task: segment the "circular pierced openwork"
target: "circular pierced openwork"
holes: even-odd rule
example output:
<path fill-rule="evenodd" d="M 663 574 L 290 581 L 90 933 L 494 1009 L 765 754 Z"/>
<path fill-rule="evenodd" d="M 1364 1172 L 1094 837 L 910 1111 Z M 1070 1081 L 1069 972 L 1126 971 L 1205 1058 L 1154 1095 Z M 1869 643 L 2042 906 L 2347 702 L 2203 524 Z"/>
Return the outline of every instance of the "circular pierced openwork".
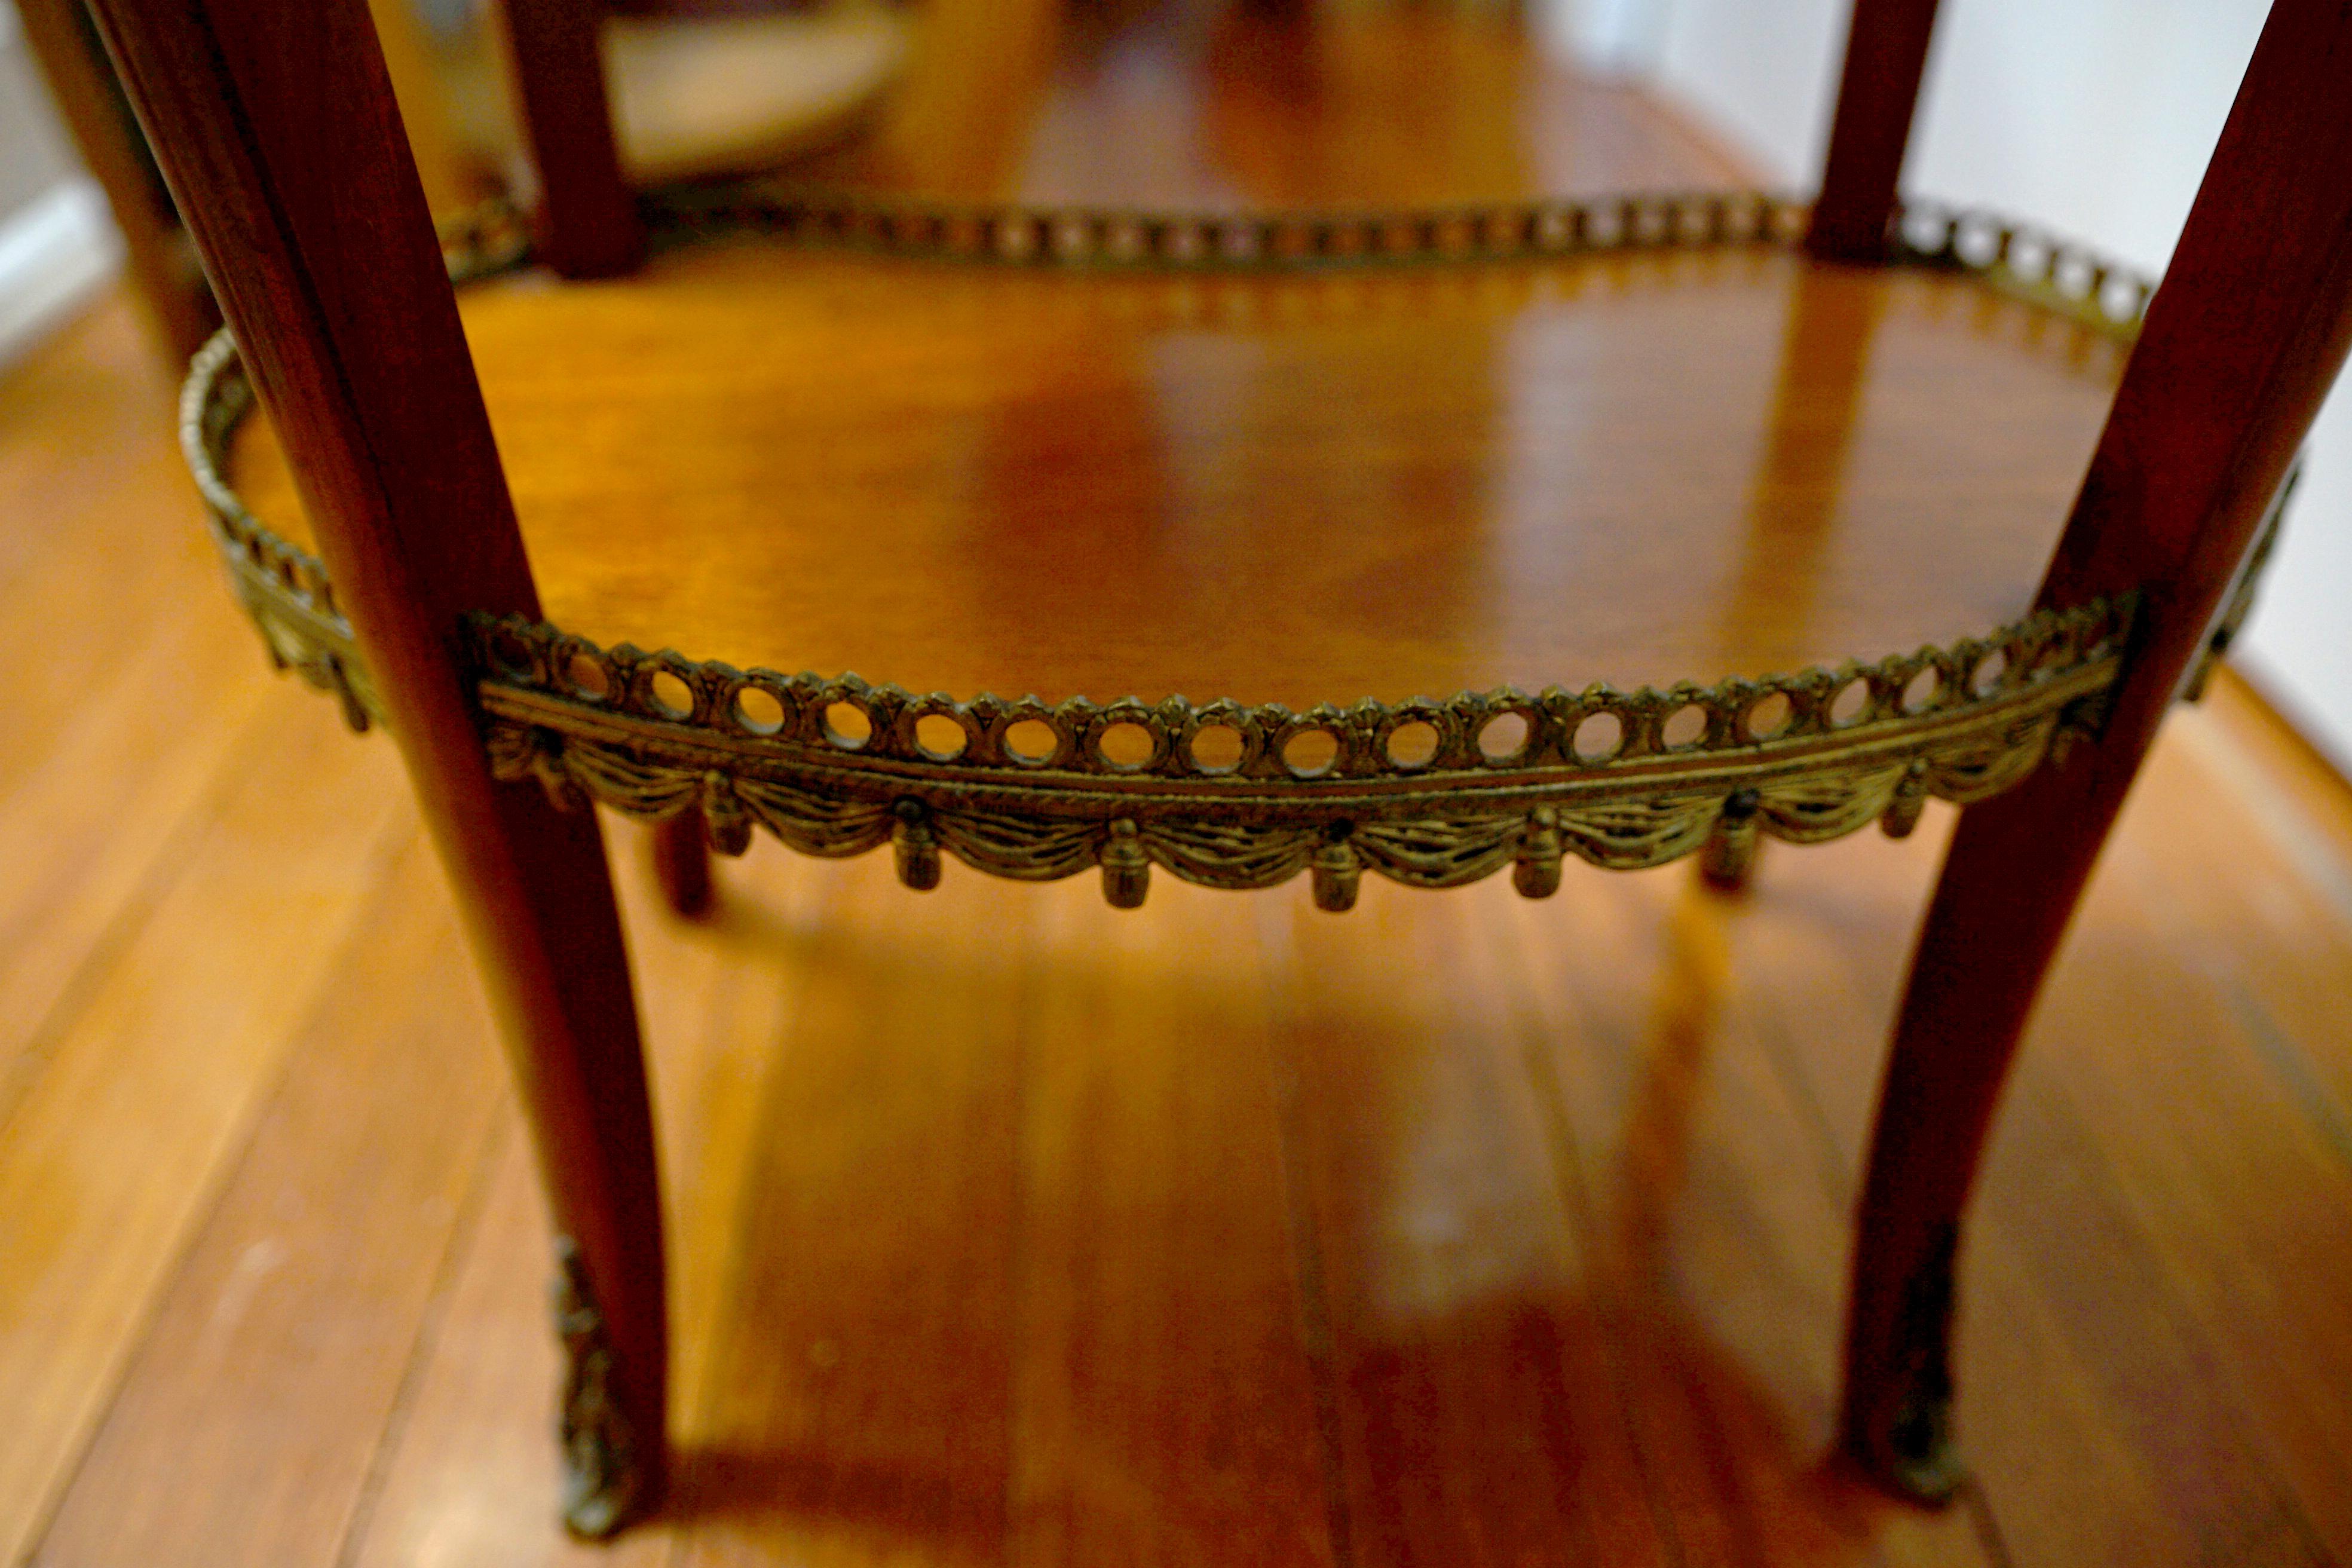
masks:
<path fill-rule="evenodd" d="M 787 715 L 779 696 L 772 689 L 748 682 L 735 688 L 729 700 L 729 710 L 736 725 L 749 735 L 772 736 L 781 732 Z"/>
<path fill-rule="evenodd" d="M 1306 872 L 1323 908 L 1347 908 L 1365 869 L 1415 887 L 1455 886 L 1510 867 L 1522 892 L 1550 892 L 1565 856 L 1626 868 L 1692 854 L 1727 829 L 1811 843 L 1875 822 L 1906 833 L 1930 795 L 1961 803 L 1998 793 L 2097 723 L 2128 643 L 2132 600 L 2041 612 L 1984 637 L 1829 669 L 1666 689 L 1507 689 L 1297 711 L 1271 704 L 959 699 L 808 674 L 789 675 L 593 645 L 551 626 L 478 615 L 465 627 L 496 773 L 650 819 L 698 810 L 717 847 L 740 851 L 757 825 L 808 854 L 853 855 L 895 840 L 910 886 L 935 883 L 940 852 L 996 876 L 1041 880 L 1100 868 L 1114 903 L 1139 902 L 1152 866 L 1211 887 L 1265 887 Z M 1431 213 L 1223 216 L 939 206 L 752 183 L 662 195 L 656 215 L 682 229 L 754 228 L 798 239 L 990 266 L 1194 268 L 1307 268 L 1576 254 L 1605 248 L 1788 245 L 1802 231 L 1802 205 L 1758 194 L 1622 197 Z M 196 356 L 182 406 L 183 440 L 234 584 L 278 659 L 340 696 L 355 728 L 366 726 L 376 700 L 323 566 L 256 521 L 220 478 L 220 453 L 253 398 L 225 333 Z M 2127 342 L 2148 285 L 2067 244 L 1981 215 L 1913 205 L 1899 224 L 1900 259 L 1954 269 Z M 493 207 L 446 237 L 453 277 L 480 276 L 522 259 L 525 226 Z"/>

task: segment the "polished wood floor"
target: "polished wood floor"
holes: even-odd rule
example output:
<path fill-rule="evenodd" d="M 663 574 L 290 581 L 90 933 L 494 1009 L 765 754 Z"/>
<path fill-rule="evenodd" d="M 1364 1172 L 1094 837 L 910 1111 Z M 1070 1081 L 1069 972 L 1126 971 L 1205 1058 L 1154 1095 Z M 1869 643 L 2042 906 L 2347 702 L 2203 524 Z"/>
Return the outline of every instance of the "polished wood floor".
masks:
<path fill-rule="evenodd" d="M 672 1182 L 683 1479 L 666 1515 L 602 1552 L 565 1543 L 554 1526 L 545 1238 L 520 1131 L 446 896 L 386 743 L 343 734 L 331 704 L 271 674 L 218 584 L 169 439 L 173 389 L 112 300 L 0 383 L 0 1563 L 68 1566 L 872 1563 L 2310 1564 L 2352 1558 L 2352 809 L 2234 688 L 2175 721 L 2110 853 L 2031 1039 L 1993 1150 L 1964 1275 L 1961 1422 L 1979 1481 L 1941 1515 L 1882 1503 L 1823 1465 L 1848 1213 L 1885 1023 L 1948 816 L 1914 839 L 1769 853 L 1751 897 L 1711 898 L 1685 873 L 1573 874 L 1552 902 L 1520 903 L 1501 881 L 1444 896 L 1370 885 L 1353 916 L 1318 916 L 1299 887 L 1240 897 L 1164 884 L 1140 914 L 1108 911 L 1092 883 L 904 893 L 882 859 L 824 866 L 757 846 L 707 924 L 674 921 L 653 898 L 638 836 L 615 828 Z"/>

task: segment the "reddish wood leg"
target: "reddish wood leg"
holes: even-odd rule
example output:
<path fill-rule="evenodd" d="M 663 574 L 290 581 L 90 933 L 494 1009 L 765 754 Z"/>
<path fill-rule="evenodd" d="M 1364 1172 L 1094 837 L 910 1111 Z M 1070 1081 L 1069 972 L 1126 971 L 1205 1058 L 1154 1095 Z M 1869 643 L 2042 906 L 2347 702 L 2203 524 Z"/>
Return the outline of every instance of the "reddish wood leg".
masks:
<path fill-rule="evenodd" d="M 220 323 L 220 316 L 134 122 L 121 102 L 101 48 L 79 0 L 19 0 L 16 8 L 26 40 L 50 87 L 52 98 L 87 167 L 103 188 L 125 247 L 129 272 L 166 353 L 176 363 L 194 354 Z"/>
<path fill-rule="evenodd" d="M 2141 610 L 2101 739 L 1963 816 L 1927 921 L 1896 1028 L 1860 1213 L 1848 1332 L 1843 1445 L 1880 1479 L 1916 1498 L 1947 1496 L 1958 1479 L 1949 1436 L 1952 1281 L 1963 1209 L 2005 1076 L 2033 1001 L 2106 835 L 2162 719 L 2227 616 L 2299 446 L 2352 344 L 2352 122 L 2341 110 L 2342 84 L 2352 67 L 2352 10 L 2340 0 L 2277 0 L 2138 342 L 2041 595 L 2044 605 L 2137 593 Z"/>
<path fill-rule="evenodd" d="M 555 1233 L 554 1317 L 567 1359 L 559 1410 L 566 1524 L 580 1535 L 605 1536 L 656 1502 L 665 1479 L 667 1343 L 662 1225 L 649 1099 L 625 952 L 597 822 L 590 810 L 558 811 L 535 786 L 506 786 L 497 792 L 499 835 L 512 858 L 505 887 L 481 887 L 478 871 L 445 852 L 461 909 L 499 911 L 495 921 L 469 919 L 476 948 L 502 1020 L 510 1063 L 533 1133 Z"/>
<path fill-rule="evenodd" d="M 1937 9 L 1937 0 L 1858 0 L 1853 13 L 1831 142 L 1807 239 L 1807 249 L 1822 259 L 1863 263 L 1885 260 L 1888 225 L 1898 198 L 1898 184 L 1923 79 Z"/>
<path fill-rule="evenodd" d="M 2123 796 L 2110 773 L 2078 757 L 2074 767 L 2049 765 L 2021 787 L 1964 813 L 1922 935 L 1895 1035 L 1860 1208 L 1847 1334 L 1842 1445 L 1874 1477 L 1919 1501 L 1942 1501 L 1962 1478 L 1951 1443 L 1949 1354 L 1955 1266 L 1963 1208 L 2026 1017 Z"/>
<path fill-rule="evenodd" d="M 662 1483 L 667 1346 L 660 1210 L 646 1087 L 625 952 L 595 818 L 555 808 L 535 786 L 497 784 L 484 751 L 457 627 L 468 610 L 537 616 L 538 599 L 422 190 L 367 9 L 359 0 L 96 0 L 91 7 L 289 455 L 340 604 L 349 616 L 453 887 L 531 1122 L 559 1237 L 559 1326 L 571 1354 L 563 1403 L 568 1521 L 583 1533 L 606 1533 L 652 1500 Z"/>
<path fill-rule="evenodd" d="M 502 10 L 515 67 L 515 89 L 541 185 L 540 243 L 544 258 L 557 272 L 572 279 L 607 278 L 633 271 L 644 258 L 645 235 L 621 163 L 602 53 L 603 5 L 596 0 L 504 0 Z"/>

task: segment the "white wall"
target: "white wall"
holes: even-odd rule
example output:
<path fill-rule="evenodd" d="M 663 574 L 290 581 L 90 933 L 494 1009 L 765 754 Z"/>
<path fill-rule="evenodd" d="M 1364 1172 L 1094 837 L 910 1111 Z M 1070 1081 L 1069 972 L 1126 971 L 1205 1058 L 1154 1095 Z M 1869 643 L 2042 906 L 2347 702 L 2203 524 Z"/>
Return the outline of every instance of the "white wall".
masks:
<path fill-rule="evenodd" d="M 0 218 L 7 216 L 77 170 L 73 154 L 55 120 L 11 0 L 0 0 Z"/>
<path fill-rule="evenodd" d="M 100 190 L 82 175 L 22 37 L 20 21 L 9 0 L 0 0 L 0 366 L 6 363 L 80 304 L 114 273 L 121 247 Z"/>
<path fill-rule="evenodd" d="M 0 219 L 0 366 L 5 366 L 71 314 L 115 274 L 121 248 L 101 190 L 89 179 L 77 176 L 58 182 Z"/>
<path fill-rule="evenodd" d="M 1945 0 L 1905 179 L 1906 189 L 2026 216 L 2154 272 L 2168 260 L 2268 8 L 2263 0 Z M 1631 73 L 1750 153 L 1769 180 L 1798 190 L 1812 187 L 1823 152 L 1851 0 L 1549 0 L 1550 34 L 1588 63 Z M 2344 606 L 2352 600 L 2352 384 L 2332 397 L 2314 431 L 2304 482 L 2239 660 L 2339 763 L 2352 765 L 2352 636 Z"/>

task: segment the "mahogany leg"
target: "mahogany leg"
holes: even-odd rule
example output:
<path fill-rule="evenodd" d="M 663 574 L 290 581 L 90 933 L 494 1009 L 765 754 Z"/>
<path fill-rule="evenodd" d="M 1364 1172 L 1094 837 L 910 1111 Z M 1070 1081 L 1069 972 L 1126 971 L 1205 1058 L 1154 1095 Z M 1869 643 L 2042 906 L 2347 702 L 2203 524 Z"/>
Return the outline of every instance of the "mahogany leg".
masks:
<path fill-rule="evenodd" d="M 713 876 L 703 816 L 699 808 L 688 807 L 656 824 L 651 847 L 656 878 L 674 912 L 687 918 L 698 917 L 708 912 L 713 905 Z"/>
<path fill-rule="evenodd" d="M 1925 924 L 1894 1036 L 1860 1208 L 1850 1297 L 1842 1446 L 1871 1476 L 1905 1496 L 1928 1503 L 1948 1499 L 1962 1477 L 1950 1436 L 1953 1279 L 1961 1221 L 1994 1110 L 2028 1015 L 2121 802 L 2131 772 L 2084 756 L 2047 767 L 2021 787 L 1964 812 Z"/>
<path fill-rule="evenodd" d="M 517 99 L 541 184 L 540 244 L 548 264 L 567 279 L 596 279 L 634 271 L 644 258 L 645 236 L 618 150 L 602 53 L 603 5 L 596 0 L 506 0 L 500 9 L 509 34 Z"/>
<path fill-rule="evenodd" d="M 91 0 L 110 56 L 203 257 L 318 530 L 318 543 L 452 885 L 533 1133 L 559 1237 L 559 1325 L 571 1353 L 562 1407 L 568 1521 L 583 1533 L 606 1533 L 654 1500 L 663 1480 L 667 1358 L 661 1222 L 652 1126 L 628 964 L 598 826 L 591 812 L 559 810 L 535 784 L 500 784 L 492 774 L 457 629 L 468 611 L 538 616 L 541 610 L 440 253 L 368 9 L 359 0 Z"/>
<path fill-rule="evenodd" d="M 497 790 L 498 827 L 509 852 L 508 886 L 484 886 L 479 858 L 445 855 L 460 903 L 473 919 L 476 951 L 500 1015 L 514 1076 L 532 1131 L 555 1230 L 554 1320 L 567 1357 L 558 1420 L 564 1476 L 563 1519 L 576 1534 L 608 1536 L 656 1501 L 664 1480 L 667 1343 L 662 1227 L 651 1113 L 625 952 L 599 828 L 590 810 L 558 811 L 534 784 Z"/>
<path fill-rule="evenodd" d="M 1853 13 L 1830 146 L 1806 243 L 1811 255 L 1828 260 L 1869 264 L 1885 260 L 1887 227 L 1897 202 L 1898 184 L 1925 72 L 1937 10 L 1937 0 L 1858 0 Z"/>
<path fill-rule="evenodd" d="M 2352 65 L 2352 9 L 2338 0 L 2276 0 L 2141 336 L 2039 599 L 2046 606 L 2137 591 L 2141 610 L 2099 741 L 1963 815 L 1927 920 L 1895 1035 L 1861 1206 L 1848 1327 L 1842 1444 L 1875 1476 L 1915 1497 L 1947 1496 L 1958 1479 L 1949 1436 L 1952 1282 L 1961 1215 L 1996 1102 L 2031 1006 L 2101 847 L 2162 719 L 2229 616 L 2298 446 L 2352 348 L 2352 122 L 2342 111 L 2342 84 Z M 1919 0 L 1885 0 L 1881 12 L 1925 17 Z"/>

